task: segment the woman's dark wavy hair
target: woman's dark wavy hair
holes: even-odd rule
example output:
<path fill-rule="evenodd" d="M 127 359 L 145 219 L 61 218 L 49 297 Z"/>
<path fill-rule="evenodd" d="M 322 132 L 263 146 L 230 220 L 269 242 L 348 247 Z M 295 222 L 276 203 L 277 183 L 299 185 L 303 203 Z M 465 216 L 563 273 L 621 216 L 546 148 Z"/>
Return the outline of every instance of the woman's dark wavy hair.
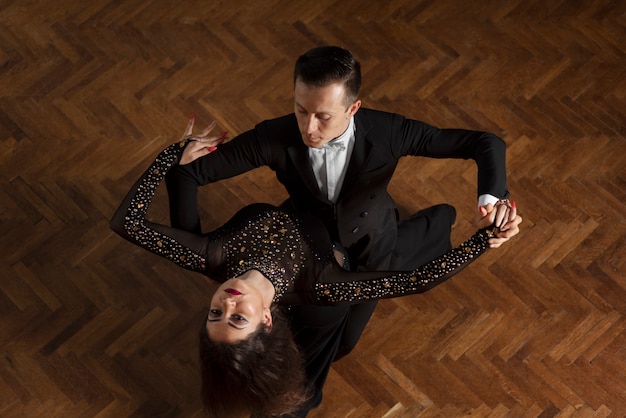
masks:
<path fill-rule="evenodd" d="M 294 340 L 283 308 L 272 307 L 272 326 L 270 331 L 262 325 L 246 339 L 235 344 L 220 343 L 211 340 L 204 322 L 200 332 L 200 352 L 202 383 L 202 397 L 204 405 L 211 417 L 220 418 L 228 418 L 253 413 L 255 417 L 281 415 L 293 412 L 309 398 L 306 387 L 303 359 Z"/>
<path fill-rule="evenodd" d="M 298 58 L 295 65 L 294 74 L 294 84 L 298 79 L 306 85 L 317 87 L 325 86 L 331 83 L 339 81 L 344 83 L 346 93 L 345 98 L 345 103 L 347 107 L 356 100 L 359 94 L 361 85 L 361 79 L 360 64 L 348 50 L 335 46 L 322 46 L 310 50 Z"/>

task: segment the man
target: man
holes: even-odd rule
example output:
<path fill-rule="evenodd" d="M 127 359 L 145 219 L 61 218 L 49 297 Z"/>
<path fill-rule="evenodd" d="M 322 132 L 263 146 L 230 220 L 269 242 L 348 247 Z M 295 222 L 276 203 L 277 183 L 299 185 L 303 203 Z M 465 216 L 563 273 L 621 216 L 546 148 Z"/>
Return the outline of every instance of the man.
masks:
<path fill-rule="evenodd" d="M 483 216 L 508 197 L 506 178 L 504 141 L 492 134 L 458 129 L 442 129 L 395 114 L 362 108 L 358 98 L 361 82 L 360 65 L 348 50 L 331 46 L 312 49 L 297 59 L 294 74 L 295 113 L 264 122 L 218 147 L 217 152 L 209 152 L 208 131 L 192 139 L 207 141 L 206 155 L 190 164 L 176 167 L 167 176 L 172 226 L 199 232 L 200 224 L 197 209 L 197 186 L 234 176 L 262 166 L 270 166 L 291 197 L 284 204 L 300 212 L 311 212 L 323 221 L 332 237 L 347 250 L 352 269 L 383 270 L 410 270 L 440 255 L 451 248 L 450 230 L 457 214 L 450 205 L 440 205 L 425 209 L 400 222 L 398 208 L 386 189 L 400 157 L 412 155 L 439 158 L 473 158 L 478 166 L 478 186 L 479 204 Z M 307 360 L 307 371 L 317 387 L 314 399 L 309 407 L 315 407 L 321 400 L 321 389 L 331 363 L 346 354 L 354 347 L 373 311 L 375 302 L 344 308 L 326 308 L 294 307 L 293 330 Z M 513 208 L 508 218 L 501 221 L 501 233 L 489 243 L 496 248 L 519 232 L 521 219 Z"/>

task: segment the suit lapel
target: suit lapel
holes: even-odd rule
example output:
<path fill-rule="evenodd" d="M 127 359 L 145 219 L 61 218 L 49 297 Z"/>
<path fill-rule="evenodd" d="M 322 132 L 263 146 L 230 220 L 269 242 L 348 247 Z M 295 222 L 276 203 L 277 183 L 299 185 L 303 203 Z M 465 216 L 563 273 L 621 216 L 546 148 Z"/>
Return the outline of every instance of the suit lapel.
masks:
<path fill-rule="evenodd" d="M 352 184 L 357 181 L 362 171 L 362 168 L 368 160 L 372 150 L 372 143 L 367 139 L 367 135 L 371 128 L 371 123 L 367 120 L 363 118 L 359 118 L 359 111 L 355 116 L 356 133 L 354 146 L 345 177 L 343 182 L 341 191 L 339 195 L 339 200 L 343 197 L 345 190 L 349 190 Z"/>
<path fill-rule="evenodd" d="M 325 201 L 327 200 L 326 196 L 323 196 L 317 184 L 317 181 L 313 172 L 309 158 L 308 149 L 302 142 L 296 145 L 292 145 L 287 148 L 287 152 L 292 161 L 295 168 L 300 176 L 303 180 L 303 182 L 313 195 L 321 200 Z"/>

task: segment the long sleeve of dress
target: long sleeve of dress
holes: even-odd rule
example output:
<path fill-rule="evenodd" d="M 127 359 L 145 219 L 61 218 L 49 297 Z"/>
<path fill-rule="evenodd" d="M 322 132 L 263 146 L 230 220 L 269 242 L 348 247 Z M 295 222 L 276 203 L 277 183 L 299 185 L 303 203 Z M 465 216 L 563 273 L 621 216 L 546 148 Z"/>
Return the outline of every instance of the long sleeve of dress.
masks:
<path fill-rule="evenodd" d="M 207 238 L 204 236 L 149 222 L 146 218 L 149 206 L 159 184 L 169 169 L 177 163 L 184 147 L 184 143 L 178 143 L 170 146 L 161 152 L 155 160 L 130 190 L 124 199 L 110 222 L 110 228 L 124 238 L 156 254 L 169 260 L 182 267 L 193 271 L 205 273 L 207 261 L 206 256 Z"/>
<path fill-rule="evenodd" d="M 488 239 L 494 236 L 494 231 L 492 227 L 480 230 L 469 239 L 450 251 L 426 264 L 412 271 L 402 272 L 341 272 L 334 268 L 332 273 L 327 275 L 330 279 L 326 281 L 320 281 L 315 284 L 315 295 L 320 304 L 331 305 L 362 302 L 370 300 L 396 297 L 422 293 L 442 283 L 466 267 L 489 248 Z"/>

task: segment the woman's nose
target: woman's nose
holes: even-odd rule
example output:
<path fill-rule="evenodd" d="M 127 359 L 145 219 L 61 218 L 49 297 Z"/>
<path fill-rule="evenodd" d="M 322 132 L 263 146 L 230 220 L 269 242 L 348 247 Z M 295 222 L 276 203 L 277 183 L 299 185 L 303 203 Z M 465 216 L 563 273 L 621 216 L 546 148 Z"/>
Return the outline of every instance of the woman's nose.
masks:
<path fill-rule="evenodd" d="M 234 298 L 231 296 L 226 296 L 224 297 L 223 297 L 222 301 L 226 304 L 230 306 L 234 306 L 236 302 Z"/>

